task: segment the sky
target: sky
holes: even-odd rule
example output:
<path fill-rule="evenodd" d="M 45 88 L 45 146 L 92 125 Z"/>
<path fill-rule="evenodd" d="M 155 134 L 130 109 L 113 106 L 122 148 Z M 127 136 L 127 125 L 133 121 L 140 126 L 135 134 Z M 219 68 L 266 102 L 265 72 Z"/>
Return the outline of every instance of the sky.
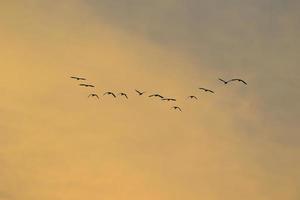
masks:
<path fill-rule="evenodd" d="M 125 200 L 146 200 L 150 199 L 165 200 L 199 199 L 216 200 L 282 200 L 298 200 L 300 196 L 300 140 L 298 120 L 300 116 L 299 52 L 300 48 L 299 1 L 293 0 L 128 0 L 113 1 L 109 0 L 68 0 L 60 1 L 40 0 L 2 1 L 0 3 L 0 70 L 1 74 L 0 85 L 1 94 L 0 103 L 0 200 L 77 200 L 86 199 Z M 134 89 L 144 90 L 149 94 L 156 92 L 179 99 L 175 104 L 135 95 Z M 226 86 L 219 83 L 218 78 L 230 79 L 236 77 L 247 80 L 248 86 L 236 83 Z M 81 88 L 78 81 L 68 78 L 74 75 L 88 78 L 87 83 L 95 84 L 95 88 Z M 130 99 L 103 97 L 105 91 L 126 92 Z M 199 91 L 197 87 L 207 87 L 216 91 L 214 96 Z M 87 98 L 88 93 L 99 93 L 100 100 Z M 187 95 L 197 95 L 199 101 L 187 101 Z M 174 105 L 180 106 L 184 112 L 176 112 L 170 109 Z"/>

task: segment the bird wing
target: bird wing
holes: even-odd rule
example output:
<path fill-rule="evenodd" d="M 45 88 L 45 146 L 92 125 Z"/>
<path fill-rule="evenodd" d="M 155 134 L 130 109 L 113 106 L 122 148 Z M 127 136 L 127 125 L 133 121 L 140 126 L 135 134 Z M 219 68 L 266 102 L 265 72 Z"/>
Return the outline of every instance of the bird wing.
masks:
<path fill-rule="evenodd" d="M 247 85 L 247 84 L 244 80 L 240 79 L 232 79 L 229 81 L 240 81 Z"/>
<path fill-rule="evenodd" d="M 171 108 L 175 109 L 174 110 L 178 109 L 178 110 L 182 111 L 179 107 L 175 106 Z"/>
<path fill-rule="evenodd" d="M 99 97 L 96 93 L 94 96 L 96 96 L 99 100 Z"/>
<path fill-rule="evenodd" d="M 206 90 L 209 92 L 214 93 L 214 91 L 210 90 Z"/>
<path fill-rule="evenodd" d="M 151 95 L 148 96 L 150 97 L 154 97 L 156 95 L 153 94 Z"/>
<path fill-rule="evenodd" d="M 243 80 L 239 80 L 242 82 L 246 85 L 248 84 Z"/>
<path fill-rule="evenodd" d="M 226 81 L 220 78 L 218 79 L 224 83 L 226 83 Z"/>
<path fill-rule="evenodd" d="M 127 98 L 128 98 L 126 94 L 124 93 L 119 93 L 119 95 L 124 96 Z"/>
<path fill-rule="evenodd" d="M 116 95 L 113 93 L 109 93 L 115 98 L 116 98 Z"/>

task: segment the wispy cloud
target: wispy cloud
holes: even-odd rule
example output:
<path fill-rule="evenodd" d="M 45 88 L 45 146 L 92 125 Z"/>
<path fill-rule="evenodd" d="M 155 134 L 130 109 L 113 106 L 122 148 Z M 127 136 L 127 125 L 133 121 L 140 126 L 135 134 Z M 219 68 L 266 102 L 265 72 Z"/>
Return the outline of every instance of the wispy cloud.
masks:
<path fill-rule="evenodd" d="M 299 15 L 296 11 L 297 3 L 293 1 L 215 1 L 87 1 L 39 2 L 34 0 L 23 2 L 13 1 L 2 3 L 0 25 L 2 31 L 0 61 L 2 77 L 0 81 L 2 95 L 0 99 L 0 112 L 4 117 L 0 122 L 0 187 L 4 194 L 9 194 L 16 199 L 81 199 L 90 198 L 113 199 L 217 199 L 297 199 L 299 195 L 299 136 L 295 133 L 300 109 L 295 104 L 299 98 L 298 84 L 295 80 L 298 70 L 296 53 L 299 49 L 296 33 L 300 31 L 296 24 Z M 170 110 L 168 105 L 135 96 L 134 89 L 158 92 L 178 98 L 184 112 L 176 114 Z M 239 76 L 246 79 L 250 84 L 246 87 L 236 84 L 226 88 L 217 81 L 220 76 L 227 78 Z M 123 91 L 129 93 L 129 100 L 102 98 L 103 91 Z M 75 80 L 70 80 L 69 75 L 80 75 L 88 78 L 88 82 L 97 86 L 93 89 L 80 88 Z M 200 94 L 196 89 L 201 86 L 213 88 L 217 93 L 213 96 Z M 199 102 L 187 103 L 185 97 L 193 94 L 199 95 Z M 86 98 L 89 92 L 100 93 L 100 102 Z"/>

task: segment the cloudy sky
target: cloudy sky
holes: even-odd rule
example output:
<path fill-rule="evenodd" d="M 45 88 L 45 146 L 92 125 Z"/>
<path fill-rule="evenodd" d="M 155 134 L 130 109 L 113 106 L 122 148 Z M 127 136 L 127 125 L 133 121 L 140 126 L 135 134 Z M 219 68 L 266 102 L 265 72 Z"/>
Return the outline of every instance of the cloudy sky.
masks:
<path fill-rule="evenodd" d="M 0 103 L 0 200 L 70 200 L 93 199 L 116 200 L 146 200 L 150 199 L 167 200 L 197 199 L 218 200 L 298 200 L 300 196 L 300 140 L 299 127 L 300 109 L 299 58 L 300 44 L 300 2 L 295 0 L 121 0 L 66 0 L 62 1 L 40 0 L 1 0 L 0 5 L 0 88 L 1 92 Z M 183 109 L 182 113 L 169 110 L 173 104 L 136 96 L 133 89 L 155 92 L 178 99 L 177 105 Z M 239 77 L 249 82 L 248 86 L 233 84 L 227 87 L 218 82 L 219 77 L 226 79 Z M 95 89 L 80 88 L 77 81 L 69 79 L 72 74 L 88 78 L 87 82 L 96 85 Z M 108 90 L 128 93 L 129 99 L 102 97 L 103 93 Z M 207 87 L 216 91 L 215 95 L 202 94 L 197 87 Z M 91 91 L 100 94 L 100 101 L 86 98 Z M 197 95 L 200 101 L 186 101 L 187 95 Z"/>

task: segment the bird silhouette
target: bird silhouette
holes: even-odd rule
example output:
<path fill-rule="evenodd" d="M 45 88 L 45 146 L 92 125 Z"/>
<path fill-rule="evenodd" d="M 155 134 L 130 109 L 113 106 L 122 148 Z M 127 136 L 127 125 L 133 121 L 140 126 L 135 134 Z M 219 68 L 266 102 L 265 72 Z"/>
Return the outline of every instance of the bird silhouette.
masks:
<path fill-rule="evenodd" d="M 197 88 L 206 92 L 215 93 L 215 92 L 209 89 L 203 88 Z"/>
<path fill-rule="evenodd" d="M 99 96 L 97 94 L 93 93 L 92 93 L 90 94 L 89 94 L 88 98 L 91 97 L 95 97 L 99 99 Z"/>
<path fill-rule="evenodd" d="M 229 82 L 238 81 L 244 83 L 246 86 L 247 84 L 244 80 L 240 79 L 232 79 L 227 82 Z"/>
<path fill-rule="evenodd" d="M 87 79 L 79 77 L 71 76 L 70 78 L 78 80 L 85 80 Z"/>
<path fill-rule="evenodd" d="M 103 96 L 106 95 L 112 95 L 115 99 L 116 97 L 116 95 L 112 92 L 107 92 L 103 94 Z"/>
<path fill-rule="evenodd" d="M 199 99 L 195 96 L 192 95 L 187 97 L 189 99 L 194 99 L 198 100 Z"/>
<path fill-rule="evenodd" d="M 174 106 L 170 109 L 179 110 L 181 112 L 182 112 L 181 108 L 177 106 Z"/>
<path fill-rule="evenodd" d="M 153 94 L 148 97 L 158 97 L 162 99 L 165 98 L 159 94 Z"/>
<path fill-rule="evenodd" d="M 170 98 L 164 98 L 161 100 L 166 101 L 176 101 L 176 99 Z"/>
<path fill-rule="evenodd" d="M 217 79 L 219 80 L 225 84 L 228 84 L 229 81 L 226 81 L 220 78 Z"/>
<path fill-rule="evenodd" d="M 144 94 L 146 92 L 140 92 L 139 90 L 135 90 L 138 94 L 140 96 Z"/>
<path fill-rule="evenodd" d="M 122 92 L 123 93 L 119 93 L 120 96 L 125 96 L 128 100 L 128 98 L 127 94 Z"/>
<path fill-rule="evenodd" d="M 94 85 L 86 84 L 79 84 L 79 86 L 86 87 L 96 87 Z"/>

